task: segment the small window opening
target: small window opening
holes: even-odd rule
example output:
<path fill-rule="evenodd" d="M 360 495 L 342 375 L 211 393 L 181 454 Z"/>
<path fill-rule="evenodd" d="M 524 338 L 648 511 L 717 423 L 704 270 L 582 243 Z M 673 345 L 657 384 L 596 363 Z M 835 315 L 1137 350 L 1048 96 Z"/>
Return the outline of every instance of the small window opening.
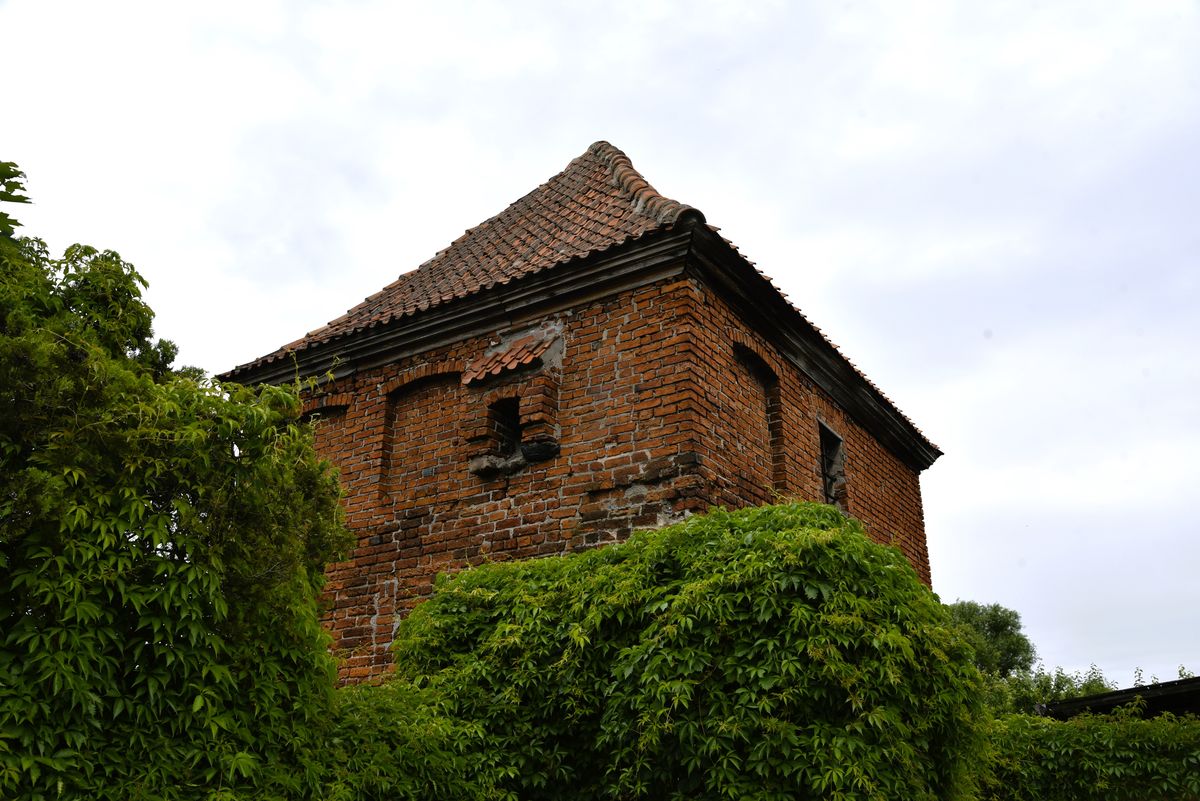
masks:
<path fill-rule="evenodd" d="M 819 423 L 821 455 L 821 468 L 825 503 L 835 506 L 844 513 L 848 513 L 847 494 L 845 472 L 845 452 L 843 439 L 825 425 Z"/>
<path fill-rule="evenodd" d="M 519 404 L 519 397 L 499 399 L 489 406 L 489 417 L 497 455 L 507 457 L 516 454 L 521 444 L 521 426 Z"/>

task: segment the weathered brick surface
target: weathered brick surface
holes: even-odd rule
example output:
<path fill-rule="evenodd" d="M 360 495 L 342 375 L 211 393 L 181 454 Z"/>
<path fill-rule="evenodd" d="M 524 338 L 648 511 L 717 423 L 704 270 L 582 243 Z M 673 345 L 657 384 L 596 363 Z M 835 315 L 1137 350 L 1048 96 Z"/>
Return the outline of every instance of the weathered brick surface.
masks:
<path fill-rule="evenodd" d="M 548 319 L 527 320 L 492 335 L 476 337 L 338 380 L 310 393 L 306 403 L 317 420 L 317 448 L 339 465 L 346 488 L 346 510 L 358 543 L 348 561 L 329 568 L 328 617 L 345 680 L 360 681 L 384 672 L 397 620 L 430 590 L 434 575 L 483 561 L 559 554 L 621 539 L 636 528 L 661 525 L 712 505 L 745 506 L 786 498 L 822 500 L 818 419 L 845 439 L 849 511 L 866 523 L 873 537 L 901 548 L 927 581 L 928 569 L 917 475 L 879 444 L 697 279 L 676 277 L 586 304 Z M 482 356 L 531 331 L 557 339 L 542 361 L 464 385 L 461 373 Z M 525 465 L 505 462 L 489 407 L 509 397 L 518 397 L 523 442 L 543 445 Z"/>
<path fill-rule="evenodd" d="M 709 433 L 697 445 L 704 464 L 702 474 L 714 504 L 734 507 L 766 503 L 778 499 L 824 500 L 820 468 L 821 454 L 818 424 L 823 423 L 845 440 L 848 512 L 863 522 L 874 539 L 900 548 L 927 584 L 930 577 L 918 473 L 886 449 L 843 411 L 797 367 L 782 358 L 766 339 L 749 328 L 713 292 L 697 284 L 698 317 L 704 324 L 695 326 L 700 418 L 706 421 Z M 776 447 L 783 456 L 783 480 L 778 480 L 771 472 L 772 437 L 768 429 L 768 393 L 753 363 L 767 366 L 777 383 L 781 436 L 776 435 Z"/>

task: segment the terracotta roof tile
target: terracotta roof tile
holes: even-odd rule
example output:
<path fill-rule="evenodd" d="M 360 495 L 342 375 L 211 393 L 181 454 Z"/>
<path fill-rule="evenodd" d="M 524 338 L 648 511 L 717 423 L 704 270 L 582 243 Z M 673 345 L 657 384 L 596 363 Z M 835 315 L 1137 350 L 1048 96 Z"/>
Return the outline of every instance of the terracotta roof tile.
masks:
<path fill-rule="evenodd" d="M 495 216 L 469 230 L 415 270 L 406 273 L 336 319 L 271 354 L 235 369 L 233 374 L 376 325 L 384 324 L 540 271 L 560 263 L 606 249 L 671 224 L 689 207 L 661 195 L 638 173 L 622 151 L 607 142 L 598 141 L 560 172 Z"/>
<path fill-rule="evenodd" d="M 690 207 L 659 194 L 633 167 L 627 155 L 606 141 L 597 141 L 559 173 L 499 213 L 467 231 L 417 269 L 400 275 L 396 280 L 334 320 L 274 352 L 228 372 L 231 377 L 304 350 L 457 300 L 574 259 L 604 250 L 673 224 Z M 811 328 L 846 360 L 847 364 L 922 436 L 919 430 L 855 364 L 815 325 Z M 786 300 L 786 296 L 755 264 L 738 254 Z M 486 369 L 500 371 L 522 366 L 505 362 L 506 356 Z M 721 238 L 737 253 L 739 249 L 725 237 Z M 808 319 L 789 302 L 800 318 Z"/>
<path fill-rule="evenodd" d="M 543 338 L 533 333 L 514 341 L 500 351 L 479 358 L 467 366 L 462 375 L 461 380 L 463 385 L 497 376 L 507 370 L 516 370 L 537 362 L 553 342 L 553 338 Z"/>

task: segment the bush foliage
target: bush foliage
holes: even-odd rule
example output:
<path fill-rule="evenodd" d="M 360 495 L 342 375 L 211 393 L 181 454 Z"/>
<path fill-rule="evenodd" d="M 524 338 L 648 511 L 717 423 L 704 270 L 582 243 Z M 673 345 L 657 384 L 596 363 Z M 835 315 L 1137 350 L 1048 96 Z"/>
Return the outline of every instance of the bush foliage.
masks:
<path fill-rule="evenodd" d="M 1200 720 L 1194 716 L 1177 717 L 1167 713 L 1151 719 L 1140 719 L 1136 707 L 1108 716 L 1083 715 L 1066 721 L 1023 715 L 1002 716 L 993 723 L 989 739 L 989 756 L 981 768 L 982 801 L 1195 801 L 1200 800 Z"/>
<path fill-rule="evenodd" d="M 450 715 L 479 725 L 486 770 L 514 798 L 790 799 L 794 798 L 925 799 L 962 797 L 968 790 L 981 717 L 979 673 L 948 615 L 898 551 L 869 542 L 858 524 L 826 506 L 799 504 L 708 514 L 665 529 L 637 534 L 626 543 L 562 558 L 483 566 L 441 582 L 436 593 L 401 625 L 395 650 L 399 678 L 432 690 Z"/>
<path fill-rule="evenodd" d="M 342 687 L 336 691 L 331 714 L 312 726 L 301 764 L 305 774 L 299 791 L 279 774 L 236 797 L 240 799 L 281 798 L 320 801 L 430 801 L 437 798 L 470 801 L 500 798 L 492 782 L 493 773 L 483 764 L 480 726 L 447 716 L 436 696 L 409 683 L 393 682 L 377 686 Z"/>
<path fill-rule="evenodd" d="M 335 474 L 314 454 L 309 433 L 297 424 L 298 404 L 294 390 L 211 386 L 171 372 L 174 346 L 152 340 L 152 313 L 140 298 L 144 281 L 115 253 L 75 245 L 56 260 L 39 241 L 13 239 L 11 217 L 0 237 L 0 385 L 4 388 L 0 446 L 0 798 L 198 798 L 293 761 L 312 720 L 326 712 L 332 690 L 332 666 L 315 606 L 323 565 L 344 543 Z M 13 165 L 5 166 L 9 190 L 20 183 Z"/>

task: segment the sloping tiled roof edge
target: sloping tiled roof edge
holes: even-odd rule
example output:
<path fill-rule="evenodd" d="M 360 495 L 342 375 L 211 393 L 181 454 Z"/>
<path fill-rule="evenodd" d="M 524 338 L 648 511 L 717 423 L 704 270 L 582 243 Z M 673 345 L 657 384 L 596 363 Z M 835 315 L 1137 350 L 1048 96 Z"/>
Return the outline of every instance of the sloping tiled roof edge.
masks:
<path fill-rule="evenodd" d="M 865 374 L 760 271 L 712 226 L 707 226 L 700 211 L 662 195 L 635 169 L 626 154 L 606 141 L 597 141 L 560 172 L 495 215 L 466 232 L 432 258 L 349 310 L 345 315 L 270 354 L 235 368 L 220 377 L 230 380 L 254 381 L 289 372 L 284 364 L 291 361 L 299 375 L 309 375 L 305 365 L 325 363 L 351 338 L 401 335 L 406 321 L 434 314 L 481 294 L 505 293 L 507 286 L 553 268 L 573 271 L 613 253 L 616 257 L 652 234 L 677 229 L 695 229 L 701 235 L 692 242 L 706 241 L 722 267 L 715 272 L 732 276 L 725 289 L 738 293 L 736 273 L 746 271 L 754 285 L 747 311 L 753 316 L 767 306 L 794 322 L 787 327 L 795 339 L 789 346 L 797 364 L 849 411 L 868 414 L 882 428 L 893 449 L 902 448 L 913 466 L 924 470 L 942 453 Z M 565 247 L 556 241 L 542 242 L 541 259 L 514 270 L 498 264 L 503 252 L 487 263 L 477 256 L 481 239 L 485 246 L 505 245 L 497 238 L 517 232 L 527 236 L 525 216 L 539 217 L 531 227 L 544 234 L 552 224 L 547 216 L 564 210 L 555 185 L 585 180 L 589 193 L 606 190 L 623 227 L 613 225 L 593 208 L 579 204 L 554 233 L 571 240 L 580 232 L 589 234 L 582 246 Z M 387 311 L 388 295 L 412 290 L 414 285 L 458 278 L 458 270 L 482 265 L 478 281 L 454 284 L 457 290 L 422 297 L 419 303 Z M 554 201 L 551 208 L 542 209 L 548 198 Z"/>
<path fill-rule="evenodd" d="M 690 227 L 694 218 L 681 216 L 680 221 L 586 256 L 573 258 L 554 267 L 525 276 L 520 280 L 494 285 L 462 299 L 436 305 L 418 314 L 370 325 L 356 333 L 300 350 L 284 350 L 219 376 L 223 381 L 285 383 L 308 378 L 339 377 L 471 337 L 508 328 L 515 316 L 553 313 L 578 296 L 613 295 L 630 288 L 681 273 L 691 237 Z"/>
<path fill-rule="evenodd" d="M 840 407 L 907 463 L 919 471 L 928 468 L 943 452 L 859 369 L 823 331 L 809 320 L 766 275 L 745 258 L 732 243 L 711 226 L 699 226 L 691 254 L 725 301 L 729 303 L 756 328 L 779 347 L 782 353 L 837 402 Z"/>
<path fill-rule="evenodd" d="M 699 211 L 661 194 L 635 169 L 627 155 L 607 141 L 597 141 L 560 172 L 489 219 L 472 228 L 428 260 L 350 309 L 342 316 L 271 353 L 230 370 L 223 376 L 234 380 L 254 373 L 256 369 L 311 348 L 320 347 L 403 317 L 412 316 L 545 269 L 596 253 L 674 224 L 686 211 L 703 220 Z M 570 188 L 592 179 L 589 190 L 599 185 L 596 167 L 604 167 L 604 182 L 617 192 L 615 199 L 629 205 L 618 225 L 612 225 L 593 208 L 578 204 L 583 213 L 554 232 L 559 238 L 540 241 L 540 260 L 499 268 L 499 261 L 522 262 L 523 258 L 511 258 L 511 239 L 531 238 L 548 231 L 547 219 L 560 209 L 558 183 Z M 388 300 L 423 284 L 432 288 L 416 302 L 389 309 Z M 560 258 L 545 257 L 545 252 L 556 252 Z"/>
<path fill-rule="evenodd" d="M 1097 714 L 1109 714 L 1115 707 L 1127 705 L 1140 698 L 1145 704 L 1142 716 L 1151 716 L 1167 712 L 1175 714 L 1200 713 L 1200 676 L 1121 689 L 1049 703 L 1038 712 L 1043 715 L 1064 720 L 1086 712 Z"/>

